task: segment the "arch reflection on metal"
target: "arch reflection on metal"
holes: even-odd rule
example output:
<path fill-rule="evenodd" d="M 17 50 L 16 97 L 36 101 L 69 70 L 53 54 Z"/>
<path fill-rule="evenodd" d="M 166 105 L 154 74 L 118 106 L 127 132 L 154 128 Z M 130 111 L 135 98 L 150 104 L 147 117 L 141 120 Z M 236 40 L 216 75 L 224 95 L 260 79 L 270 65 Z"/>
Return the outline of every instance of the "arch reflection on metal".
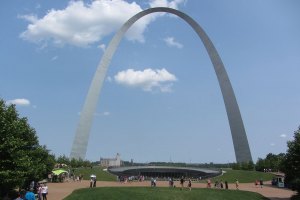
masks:
<path fill-rule="evenodd" d="M 207 35 L 197 22 L 184 13 L 174 9 L 165 7 L 155 7 L 157 8 L 152 8 L 142 11 L 131 18 L 123 25 L 115 35 L 108 46 L 98 66 L 91 84 L 80 118 L 73 144 L 70 156 L 72 158 L 85 158 L 88 142 L 94 112 L 95 112 L 99 96 L 108 67 L 113 56 L 123 36 L 130 27 L 139 19 L 148 14 L 158 12 L 164 12 L 176 15 L 186 21 L 191 26 L 201 39 L 207 51 L 213 65 L 221 90 L 226 109 L 230 127 L 233 141 L 236 158 L 236 162 L 245 162 L 252 161 L 251 154 L 246 134 L 240 112 L 230 81 L 221 59 L 216 50 L 213 44 Z"/>

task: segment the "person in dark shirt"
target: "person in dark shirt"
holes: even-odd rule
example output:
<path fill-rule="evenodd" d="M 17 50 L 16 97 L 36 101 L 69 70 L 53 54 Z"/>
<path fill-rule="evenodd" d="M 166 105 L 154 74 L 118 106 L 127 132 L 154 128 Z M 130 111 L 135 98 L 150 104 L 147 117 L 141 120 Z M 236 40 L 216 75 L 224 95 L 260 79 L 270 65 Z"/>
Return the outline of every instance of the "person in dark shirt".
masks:
<path fill-rule="evenodd" d="M 189 177 L 188 183 L 188 187 L 191 192 L 192 186 L 191 179 Z"/>
<path fill-rule="evenodd" d="M 183 189 L 184 185 L 184 177 L 182 176 L 180 180 L 181 190 Z"/>

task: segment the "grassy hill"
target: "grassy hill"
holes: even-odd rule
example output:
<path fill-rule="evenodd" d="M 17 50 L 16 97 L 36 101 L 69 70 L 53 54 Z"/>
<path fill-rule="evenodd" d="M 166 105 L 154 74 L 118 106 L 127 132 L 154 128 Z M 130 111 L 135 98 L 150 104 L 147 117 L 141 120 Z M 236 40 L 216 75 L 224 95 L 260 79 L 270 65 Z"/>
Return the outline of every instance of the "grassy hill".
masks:
<path fill-rule="evenodd" d="M 93 174 L 97 176 L 97 181 L 115 181 L 117 180 L 116 176 L 109 173 L 107 171 L 103 171 L 104 168 L 97 166 L 96 167 L 90 168 L 79 168 L 75 169 L 75 174 L 77 175 L 82 174 L 84 180 L 88 180 L 90 179 L 90 175 Z"/>
<path fill-rule="evenodd" d="M 236 179 L 238 179 L 240 183 L 251 183 L 257 180 L 261 179 L 265 181 L 271 180 L 274 175 L 270 174 L 271 173 L 266 173 L 254 171 L 233 170 L 229 169 L 225 169 L 223 170 L 227 172 L 222 175 L 223 176 L 216 177 L 212 179 L 213 182 L 217 180 L 219 181 L 221 180 L 225 181 L 226 180 L 230 183 L 234 183 Z M 97 180 L 100 181 L 115 181 L 117 180 L 116 176 L 115 176 L 105 171 L 104 172 L 102 167 L 96 166 L 98 167 L 88 168 L 79 168 L 75 170 L 75 174 L 77 175 L 82 174 L 84 180 L 89 180 L 91 174 L 95 174 L 97 176 Z M 204 180 L 200 182 L 207 182 Z"/>
<path fill-rule="evenodd" d="M 65 200 L 99 200 L 103 199 L 118 200 L 120 199 L 125 200 L 134 200 L 138 199 L 149 200 L 194 200 L 198 199 L 205 200 L 230 200 L 234 199 L 251 200 L 266 200 L 268 199 L 259 194 L 251 192 L 231 190 L 202 189 L 192 189 L 192 191 L 185 190 L 181 190 L 178 188 L 166 188 L 134 187 L 106 187 L 104 188 L 92 188 L 76 190 L 72 194 L 68 196 Z"/>
<path fill-rule="evenodd" d="M 255 171 L 234 170 L 229 169 L 225 169 L 223 170 L 227 172 L 222 175 L 223 176 L 216 177 L 212 179 L 213 182 L 217 180 L 219 181 L 221 180 L 225 181 L 226 180 L 230 183 L 234 183 L 237 178 L 240 183 L 254 183 L 255 180 L 259 180 L 262 179 L 263 181 L 267 181 L 271 180 L 274 175 L 273 174 Z"/>

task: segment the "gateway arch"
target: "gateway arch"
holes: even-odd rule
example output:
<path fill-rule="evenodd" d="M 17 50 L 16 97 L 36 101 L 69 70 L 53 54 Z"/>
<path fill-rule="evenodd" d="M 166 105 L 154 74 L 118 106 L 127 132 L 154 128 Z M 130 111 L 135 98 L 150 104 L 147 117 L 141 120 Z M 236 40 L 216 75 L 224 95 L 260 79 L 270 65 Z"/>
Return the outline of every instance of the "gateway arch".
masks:
<path fill-rule="evenodd" d="M 173 14 L 185 20 L 194 30 L 202 41 L 211 60 L 221 89 L 230 127 L 235 153 L 237 163 L 252 161 L 251 154 L 245 130 L 240 112 L 235 95 L 228 76 L 221 59 L 213 44 L 205 32 L 198 23 L 186 14 L 175 9 L 164 7 L 157 7 L 145 10 L 138 13 L 129 19 L 119 30 L 115 35 L 109 44 L 97 68 L 87 95 L 80 117 L 80 120 L 76 132 L 71 151 L 70 158 L 80 159 L 84 159 L 86 154 L 89 136 L 92 124 L 93 116 L 95 111 L 102 86 L 111 60 L 122 38 L 128 29 L 138 20 L 148 14 L 159 12 L 164 12 Z"/>

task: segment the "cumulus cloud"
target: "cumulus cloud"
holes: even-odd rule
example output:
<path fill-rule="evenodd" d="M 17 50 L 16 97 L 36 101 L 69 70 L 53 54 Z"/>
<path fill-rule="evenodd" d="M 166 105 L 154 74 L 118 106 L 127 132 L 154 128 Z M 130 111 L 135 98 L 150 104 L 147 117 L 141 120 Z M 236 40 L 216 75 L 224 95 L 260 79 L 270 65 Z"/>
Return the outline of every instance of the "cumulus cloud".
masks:
<path fill-rule="evenodd" d="M 21 98 L 23 99 L 17 99 L 9 100 L 5 103 L 10 104 L 14 104 L 20 106 L 29 106 L 30 105 L 30 101 L 27 99 Z"/>
<path fill-rule="evenodd" d="M 170 47 L 174 47 L 181 48 L 184 46 L 182 44 L 174 40 L 176 39 L 173 37 L 168 37 L 164 39 L 165 43 Z"/>
<path fill-rule="evenodd" d="M 155 70 L 151 69 L 146 69 L 142 71 L 136 71 L 132 69 L 126 69 L 128 70 L 118 72 L 114 77 L 115 81 L 120 84 L 123 85 L 131 87 L 137 87 L 141 88 L 145 91 L 152 91 L 157 88 L 158 89 L 162 92 L 171 92 L 172 82 L 176 81 L 177 80 L 176 76 L 170 73 L 165 69 L 163 68 L 164 69 L 159 69 Z"/>
<path fill-rule="evenodd" d="M 85 47 L 96 42 L 99 42 L 104 37 L 119 29 L 124 22 L 143 9 L 135 2 L 130 3 L 123 0 L 102 0 L 100 1 L 93 1 L 90 3 L 86 3 L 82 1 L 71 1 L 65 9 L 58 10 L 54 9 L 49 10 L 48 13 L 40 18 L 33 14 L 25 15 L 19 17 L 29 22 L 27 29 L 19 35 L 22 39 L 43 45 L 51 42 L 57 46 L 62 46 L 65 44 L 69 44 L 81 47 Z M 142 18 L 129 29 L 126 35 L 127 39 L 142 42 L 144 41 L 144 32 L 149 23 L 161 15 L 151 15 Z M 171 1 L 163 0 L 153 0 L 149 2 L 149 6 L 157 6 L 159 5 L 177 8 L 179 4 L 183 2 L 182 0 L 175 0 Z"/>
<path fill-rule="evenodd" d="M 178 5 L 186 2 L 184 1 L 186 0 L 174 0 L 169 2 L 168 0 L 150 0 L 149 4 L 151 8 L 152 7 L 168 7 L 176 9 L 178 9 Z"/>
<path fill-rule="evenodd" d="M 281 134 L 280 137 L 282 138 L 286 138 L 288 136 L 285 134 Z"/>

